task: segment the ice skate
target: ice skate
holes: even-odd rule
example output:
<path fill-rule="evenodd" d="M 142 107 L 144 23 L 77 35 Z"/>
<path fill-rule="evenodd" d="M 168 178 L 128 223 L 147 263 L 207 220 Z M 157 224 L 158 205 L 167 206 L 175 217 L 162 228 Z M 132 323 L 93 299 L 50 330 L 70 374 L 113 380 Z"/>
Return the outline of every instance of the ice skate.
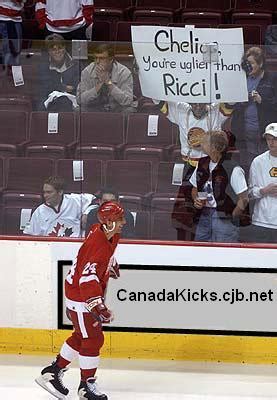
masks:
<path fill-rule="evenodd" d="M 54 363 L 46 367 L 41 371 L 41 375 L 35 380 L 35 382 L 55 397 L 59 399 L 68 399 L 67 394 L 68 396 L 69 391 L 63 384 L 62 379 L 66 368 L 62 369 L 57 366 L 56 361 Z"/>
<path fill-rule="evenodd" d="M 96 378 L 88 378 L 86 382 L 81 382 L 79 386 L 78 391 L 79 400 L 108 400 L 108 396 L 100 392 L 97 386 L 96 382 Z"/>

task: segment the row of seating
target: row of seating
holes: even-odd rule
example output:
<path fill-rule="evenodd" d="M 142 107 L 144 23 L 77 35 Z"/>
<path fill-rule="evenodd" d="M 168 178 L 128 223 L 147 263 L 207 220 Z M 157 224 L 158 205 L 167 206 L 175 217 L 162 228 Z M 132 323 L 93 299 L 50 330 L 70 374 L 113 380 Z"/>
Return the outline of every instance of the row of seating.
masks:
<path fill-rule="evenodd" d="M 22 206 L 31 202 L 35 204 L 40 201 L 40 197 L 43 181 L 48 177 L 56 174 L 64 177 L 66 184 L 66 192 L 86 193 L 96 193 L 102 185 L 115 187 L 119 191 L 122 201 L 133 210 L 149 207 L 154 198 L 154 204 L 163 204 L 162 210 L 171 208 L 172 202 L 177 195 L 181 177 L 176 174 L 175 162 L 160 162 L 156 171 L 153 167 L 151 162 L 138 160 L 111 160 L 104 162 L 97 160 L 84 160 L 80 163 L 76 160 L 62 159 L 56 160 L 44 158 L 27 159 L 14 157 L 5 161 L 0 158 L 0 185 L 2 196 L 2 203 L 6 206 Z M 188 193 L 184 188 L 184 194 L 189 195 L 190 190 L 188 186 Z M 159 199 L 165 197 L 167 201 Z"/>
<path fill-rule="evenodd" d="M 51 115 L 46 112 L 33 112 L 29 114 L 23 111 L 16 111 L 0 110 L 0 156 L 6 158 L 14 156 L 61 158 L 93 158 L 102 159 L 129 158 L 138 153 L 152 154 L 158 160 L 174 158 L 180 153 L 178 145 L 176 149 L 178 133 L 177 128 L 164 116 L 159 114 L 156 132 L 149 132 L 148 127 L 148 122 L 151 117 L 147 114 L 130 114 L 125 122 L 124 114 L 119 113 L 75 113 L 67 112 L 58 114 L 58 122 L 57 133 L 50 133 L 48 122 Z"/>
<path fill-rule="evenodd" d="M 179 22 L 174 22 L 169 18 L 160 18 L 157 12 L 150 12 L 149 17 L 145 17 L 143 20 L 137 19 L 133 21 L 117 20 L 106 16 L 102 18 L 96 16 L 93 29 L 93 40 L 105 42 L 113 41 L 118 42 L 131 42 L 131 25 L 165 25 L 175 27 L 181 27 L 192 24 L 200 28 L 219 28 L 242 27 L 244 34 L 246 44 L 263 44 L 266 27 L 276 22 L 275 19 L 265 13 L 262 15 L 255 13 L 249 13 L 245 15 L 238 13 L 234 14 L 231 20 L 224 21 L 221 16 L 215 13 L 201 12 L 197 13 L 187 12 Z M 42 32 L 39 30 L 36 20 L 23 20 L 23 36 L 25 40 L 23 48 L 28 48 L 31 44 L 31 40 L 43 40 Z"/>
<path fill-rule="evenodd" d="M 94 0 L 95 12 L 96 16 L 99 11 L 104 9 L 108 10 L 112 10 L 115 12 L 131 15 L 136 11 L 142 9 L 157 9 L 172 10 L 176 11 L 180 9 L 206 10 L 227 12 L 231 10 L 245 10 L 249 11 L 258 10 L 265 10 L 273 12 L 277 10 L 276 4 L 274 0 L 215 0 L 209 3 L 205 0 L 172 0 L 169 2 L 166 0 Z M 27 0 L 24 11 L 24 18 L 33 18 L 35 13 L 35 4 L 34 0 Z"/>
<path fill-rule="evenodd" d="M 177 240 L 177 232 L 172 223 L 171 212 L 163 212 L 157 211 L 153 212 L 145 211 L 138 211 L 133 213 L 135 221 L 135 230 L 134 239 L 140 239 L 147 240 L 145 239 L 160 240 Z M 23 235 L 22 214 L 22 208 L 14 206 L 8 206 L 0 208 L 1 221 L 3 221 L 2 226 L 0 224 L 0 234 L 5 235 L 17 235 L 15 236 Z M 184 230 L 184 240 L 192 241 L 194 236 L 193 231 L 193 216 L 190 212 L 185 215 L 186 221 L 186 225 L 183 226 Z M 33 213 L 34 208 L 31 208 Z"/>
<path fill-rule="evenodd" d="M 144 21 L 146 22 L 130 21 L 118 21 L 114 29 L 113 22 L 105 20 L 96 20 L 94 27 L 94 40 L 106 42 L 110 41 L 121 42 L 131 42 L 131 26 L 148 25 L 154 25 L 161 26 L 161 24 L 156 22 L 155 23 Z M 191 22 L 195 27 L 202 28 L 219 28 L 221 29 L 243 27 L 244 43 L 247 44 L 252 44 L 261 45 L 264 41 L 264 27 L 256 24 L 237 23 L 229 24 L 225 24 L 203 21 L 202 20 L 197 22 Z M 190 24 L 186 22 L 173 22 L 166 25 L 172 27 L 184 27 Z"/>

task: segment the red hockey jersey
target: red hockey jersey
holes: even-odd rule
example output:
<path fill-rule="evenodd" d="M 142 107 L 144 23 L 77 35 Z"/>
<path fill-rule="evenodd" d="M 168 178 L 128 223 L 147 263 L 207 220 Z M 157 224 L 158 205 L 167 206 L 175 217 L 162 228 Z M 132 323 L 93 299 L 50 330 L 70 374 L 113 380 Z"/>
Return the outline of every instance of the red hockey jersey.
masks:
<path fill-rule="evenodd" d="M 108 241 L 105 234 L 102 230 L 100 224 L 93 225 L 89 234 L 78 253 L 76 262 L 72 267 L 67 276 L 65 282 L 65 288 L 66 304 L 69 309 L 79 312 L 86 312 L 85 303 L 90 298 L 99 296 L 104 297 L 106 287 L 109 276 L 108 266 L 111 258 L 115 250 L 119 240 L 119 234 L 114 235 L 110 241 Z"/>

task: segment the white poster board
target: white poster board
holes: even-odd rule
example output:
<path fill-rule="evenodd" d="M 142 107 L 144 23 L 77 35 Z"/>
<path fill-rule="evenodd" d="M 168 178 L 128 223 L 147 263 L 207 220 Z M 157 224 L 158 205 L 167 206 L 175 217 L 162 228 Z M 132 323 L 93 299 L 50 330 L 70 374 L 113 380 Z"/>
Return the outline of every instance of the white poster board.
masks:
<path fill-rule="evenodd" d="M 181 28 L 153 26 L 132 26 L 132 45 L 139 72 L 139 77 L 143 96 L 161 100 L 199 103 L 224 102 L 242 102 L 248 100 L 246 75 L 241 66 L 241 61 L 244 51 L 242 28 L 218 29 L 185 27 Z"/>

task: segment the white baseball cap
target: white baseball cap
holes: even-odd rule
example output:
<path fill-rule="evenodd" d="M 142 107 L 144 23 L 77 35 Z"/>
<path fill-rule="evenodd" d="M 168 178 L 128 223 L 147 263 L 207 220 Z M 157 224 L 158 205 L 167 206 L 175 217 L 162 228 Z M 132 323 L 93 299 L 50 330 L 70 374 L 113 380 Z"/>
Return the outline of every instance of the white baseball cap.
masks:
<path fill-rule="evenodd" d="M 271 135 L 275 137 L 277 137 L 277 123 L 272 123 L 266 126 L 265 131 L 263 135 L 264 137 L 267 134 Z"/>

